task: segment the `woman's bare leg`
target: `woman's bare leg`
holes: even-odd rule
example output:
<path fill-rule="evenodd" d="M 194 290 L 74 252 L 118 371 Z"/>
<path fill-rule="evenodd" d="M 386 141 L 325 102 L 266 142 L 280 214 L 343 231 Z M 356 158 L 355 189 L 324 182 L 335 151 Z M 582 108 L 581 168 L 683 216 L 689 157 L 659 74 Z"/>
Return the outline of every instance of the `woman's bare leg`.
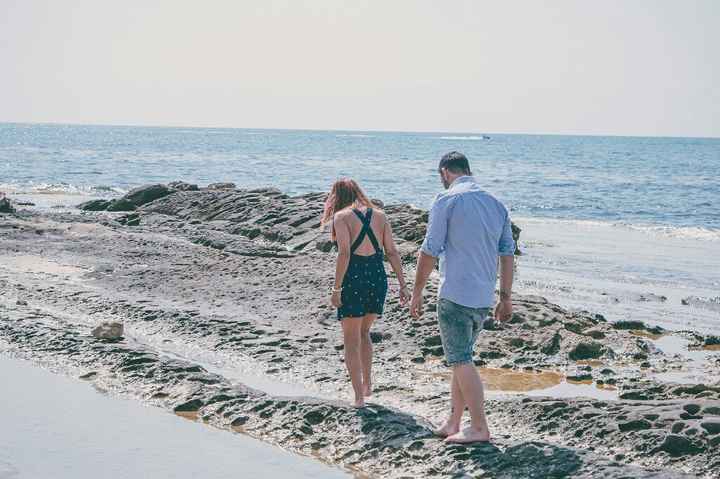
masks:
<path fill-rule="evenodd" d="M 345 364 L 349 374 L 354 392 L 355 398 L 354 403 L 355 407 L 364 407 L 363 383 L 362 376 L 361 345 L 361 329 L 363 321 L 362 317 L 344 318 L 341 322 L 343 330 L 344 342 L 344 350 Z"/>
<path fill-rule="evenodd" d="M 373 351 L 372 342 L 370 338 L 370 329 L 373 323 L 377 319 L 377 314 L 366 314 L 362 320 L 361 333 L 361 345 L 360 352 L 362 367 L 363 391 L 365 397 L 371 396 L 372 392 L 372 382 L 371 378 L 372 360 L 372 355 Z"/>

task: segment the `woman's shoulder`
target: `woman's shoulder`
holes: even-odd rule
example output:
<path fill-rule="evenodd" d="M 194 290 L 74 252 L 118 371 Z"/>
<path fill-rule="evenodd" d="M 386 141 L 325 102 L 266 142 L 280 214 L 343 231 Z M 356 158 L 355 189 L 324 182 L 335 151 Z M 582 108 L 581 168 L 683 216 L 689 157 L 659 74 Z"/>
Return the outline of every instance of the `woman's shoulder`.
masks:
<path fill-rule="evenodd" d="M 336 222 L 345 220 L 353 214 L 351 208 L 347 208 L 334 213 L 333 217 Z"/>
<path fill-rule="evenodd" d="M 373 216 L 384 221 L 385 219 L 386 221 L 387 217 L 384 211 L 378 208 L 372 208 L 373 214 Z"/>

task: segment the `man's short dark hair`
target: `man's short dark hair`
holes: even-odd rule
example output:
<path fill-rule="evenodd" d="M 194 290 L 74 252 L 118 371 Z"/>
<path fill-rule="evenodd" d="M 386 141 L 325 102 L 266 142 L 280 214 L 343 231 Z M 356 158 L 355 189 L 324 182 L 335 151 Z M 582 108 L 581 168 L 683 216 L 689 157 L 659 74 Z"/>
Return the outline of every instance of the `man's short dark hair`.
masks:
<path fill-rule="evenodd" d="M 441 170 L 444 168 L 455 174 L 471 175 L 471 172 L 468 160 L 465 155 L 457 151 L 453 151 L 446 154 L 441 158 L 438 169 Z"/>

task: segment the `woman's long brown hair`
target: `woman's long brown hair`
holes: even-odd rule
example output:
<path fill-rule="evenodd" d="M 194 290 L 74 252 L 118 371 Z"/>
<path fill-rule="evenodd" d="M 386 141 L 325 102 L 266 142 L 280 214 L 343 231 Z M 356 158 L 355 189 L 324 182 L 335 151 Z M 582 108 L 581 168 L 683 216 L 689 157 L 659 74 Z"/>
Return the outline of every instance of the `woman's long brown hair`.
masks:
<path fill-rule="evenodd" d="M 336 181 L 333 185 L 324 205 L 324 210 L 321 222 L 323 226 L 331 222 L 335 213 L 353 205 L 360 206 L 364 206 L 368 208 L 372 208 L 373 204 L 360 187 L 353 179 L 345 178 Z M 331 235 L 333 240 L 335 240 L 335 231 L 332 227 Z"/>

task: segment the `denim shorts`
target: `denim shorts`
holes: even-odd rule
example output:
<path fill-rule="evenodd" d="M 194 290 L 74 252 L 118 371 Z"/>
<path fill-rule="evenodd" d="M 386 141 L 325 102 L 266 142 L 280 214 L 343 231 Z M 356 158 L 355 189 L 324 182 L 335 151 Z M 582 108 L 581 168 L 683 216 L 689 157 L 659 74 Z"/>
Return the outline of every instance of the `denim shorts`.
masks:
<path fill-rule="evenodd" d="M 473 358 L 474 345 L 491 308 L 472 308 L 463 306 L 442 298 L 438 301 L 438 319 L 442 345 L 447 362 L 450 366 L 471 363 Z"/>

